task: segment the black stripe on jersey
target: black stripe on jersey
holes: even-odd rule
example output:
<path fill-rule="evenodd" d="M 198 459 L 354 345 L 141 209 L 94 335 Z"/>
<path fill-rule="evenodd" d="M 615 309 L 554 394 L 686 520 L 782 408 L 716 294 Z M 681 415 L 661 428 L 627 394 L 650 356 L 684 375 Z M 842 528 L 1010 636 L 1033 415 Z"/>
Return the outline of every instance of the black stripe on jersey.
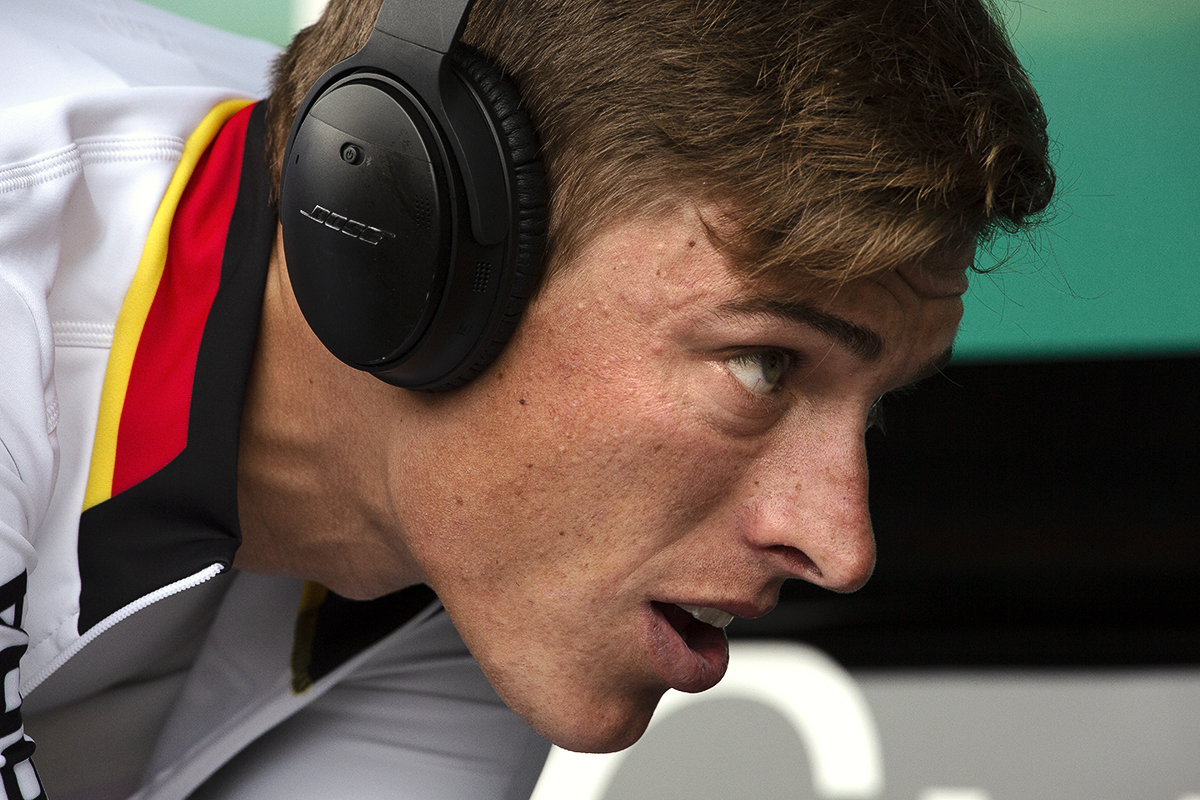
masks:
<path fill-rule="evenodd" d="M 224 252 L 219 287 L 202 338 L 196 366 L 186 448 L 165 467 L 142 482 L 85 511 L 80 520 L 79 555 L 81 582 L 79 630 L 81 634 L 120 608 L 157 589 L 197 573 L 215 563 L 230 565 L 241 538 L 237 507 L 237 451 L 243 401 L 257 335 L 264 287 L 278 218 L 271 202 L 264 144 L 266 105 L 261 103 L 251 111 L 237 198 Z"/>

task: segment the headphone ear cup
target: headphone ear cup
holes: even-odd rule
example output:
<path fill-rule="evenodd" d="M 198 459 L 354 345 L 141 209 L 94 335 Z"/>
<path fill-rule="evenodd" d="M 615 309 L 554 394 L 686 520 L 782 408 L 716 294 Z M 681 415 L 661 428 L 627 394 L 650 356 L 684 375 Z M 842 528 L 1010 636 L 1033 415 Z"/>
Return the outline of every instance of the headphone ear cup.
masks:
<path fill-rule="evenodd" d="M 509 340 L 541 276 L 546 237 L 546 191 L 537 138 L 514 87 L 480 55 L 460 46 L 450 55 L 453 78 L 431 90 L 430 82 L 443 80 L 441 59 L 434 71 L 392 55 L 390 41 L 372 48 L 374 37 L 362 51 L 331 70 L 312 89 L 294 123 L 285 159 L 279 208 L 289 275 L 300 310 L 322 343 L 342 361 L 394 385 L 419 391 L 441 391 L 465 384 L 492 363 Z"/>
<path fill-rule="evenodd" d="M 542 274 L 546 240 L 548 198 L 537 135 L 521 104 L 519 92 L 505 76 L 474 49 L 461 44 L 456 47 L 453 56 L 456 65 L 489 110 L 500 134 L 500 144 L 505 153 L 515 191 L 517 224 L 515 250 L 510 268 L 513 272 L 510 290 L 499 325 L 470 368 L 456 379 L 439 388 L 448 389 L 463 385 L 481 372 L 494 361 L 512 336 L 524 310 L 537 288 Z"/>

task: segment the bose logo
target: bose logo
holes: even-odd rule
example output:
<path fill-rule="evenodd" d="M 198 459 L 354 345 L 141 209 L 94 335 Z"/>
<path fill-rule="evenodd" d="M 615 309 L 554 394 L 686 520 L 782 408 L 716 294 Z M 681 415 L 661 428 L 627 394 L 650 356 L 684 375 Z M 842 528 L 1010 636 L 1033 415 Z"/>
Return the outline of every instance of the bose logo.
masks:
<path fill-rule="evenodd" d="M 301 210 L 302 215 L 313 221 L 357 239 L 372 245 L 376 245 L 386 237 L 394 239 L 394 234 L 335 213 L 317 204 L 311 212 Z"/>

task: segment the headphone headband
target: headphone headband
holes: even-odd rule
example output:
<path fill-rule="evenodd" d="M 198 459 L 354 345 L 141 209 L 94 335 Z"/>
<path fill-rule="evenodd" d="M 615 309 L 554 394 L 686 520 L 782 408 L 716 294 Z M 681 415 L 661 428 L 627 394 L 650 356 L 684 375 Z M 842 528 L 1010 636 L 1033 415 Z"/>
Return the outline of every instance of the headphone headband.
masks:
<path fill-rule="evenodd" d="M 383 32 L 393 37 L 442 54 L 448 54 L 459 39 L 474 0 L 384 0 L 374 25 L 374 30 Z"/>

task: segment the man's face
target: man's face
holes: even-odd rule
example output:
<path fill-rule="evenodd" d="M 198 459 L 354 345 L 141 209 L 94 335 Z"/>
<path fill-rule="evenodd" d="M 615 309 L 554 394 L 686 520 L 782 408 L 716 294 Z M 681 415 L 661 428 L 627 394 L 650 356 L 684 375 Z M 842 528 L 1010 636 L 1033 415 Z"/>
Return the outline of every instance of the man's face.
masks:
<path fill-rule="evenodd" d="M 797 305 L 743 286 L 712 247 L 696 214 L 682 211 L 669 218 L 620 224 L 601 236 L 544 289 L 501 359 L 479 381 L 453 394 L 419 398 L 418 432 L 403 441 L 392 466 L 394 499 L 408 547 L 495 688 L 540 734 L 567 748 L 605 752 L 636 741 L 666 688 L 698 692 L 717 683 L 727 667 L 724 633 L 691 617 L 680 604 L 751 618 L 769 612 L 785 579 L 797 577 L 840 592 L 865 583 L 874 565 L 874 544 L 868 513 L 864 434 L 872 407 L 883 393 L 934 371 L 948 355 L 961 315 L 962 275 L 969 253 L 935 279 L 914 267 L 857 282 Z"/>

